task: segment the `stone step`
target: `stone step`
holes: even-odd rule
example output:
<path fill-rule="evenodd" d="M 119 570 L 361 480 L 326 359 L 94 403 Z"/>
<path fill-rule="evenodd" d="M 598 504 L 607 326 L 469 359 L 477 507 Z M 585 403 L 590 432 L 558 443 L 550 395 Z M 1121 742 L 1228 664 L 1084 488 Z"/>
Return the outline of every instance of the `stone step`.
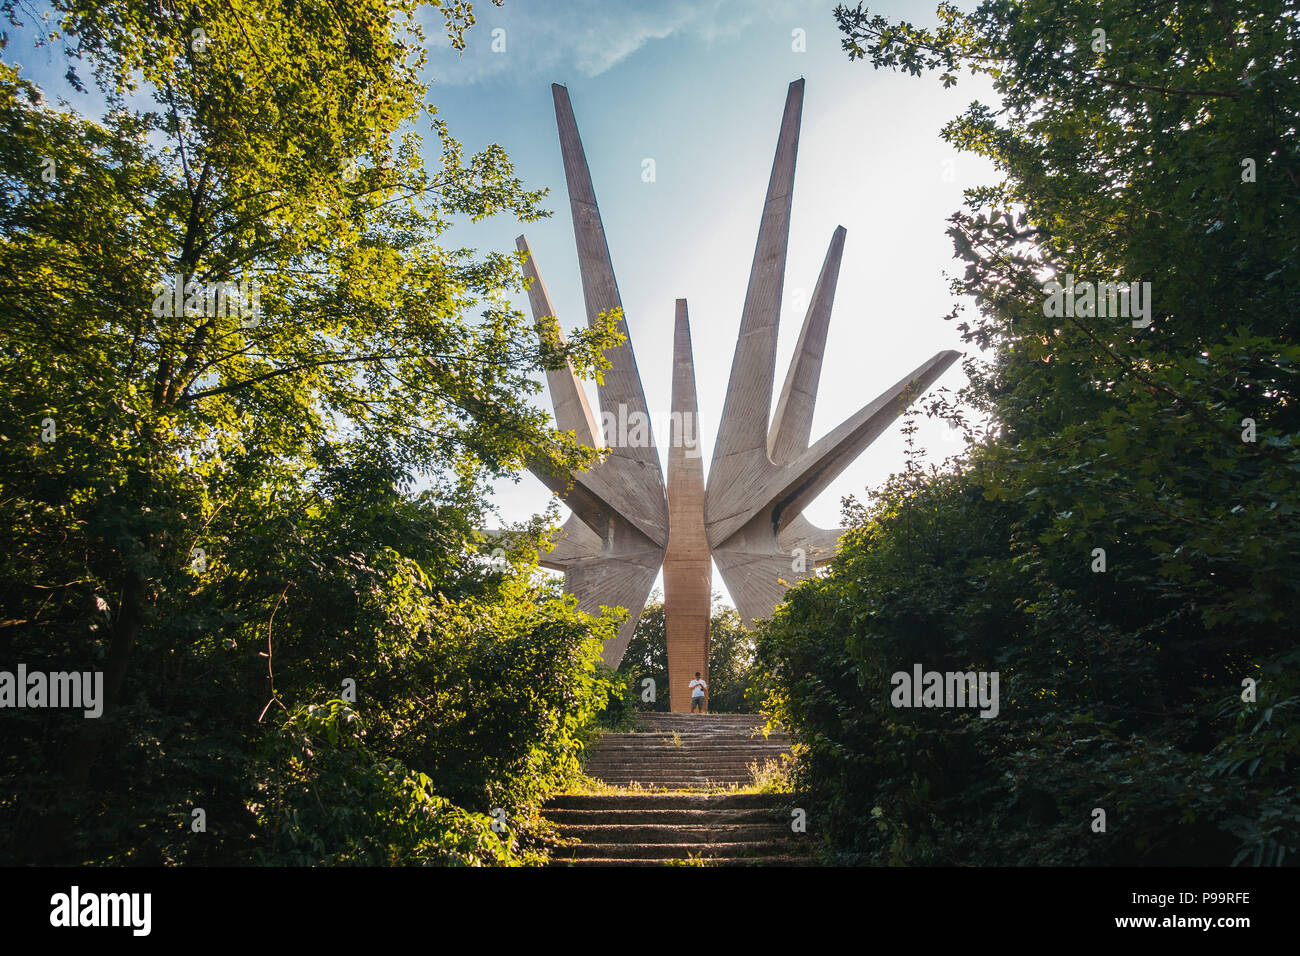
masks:
<path fill-rule="evenodd" d="M 750 785 L 748 781 L 731 781 L 712 779 L 703 780 L 697 779 L 662 780 L 656 781 L 634 778 L 624 780 L 616 779 L 601 782 L 607 787 L 625 791 L 642 792 L 671 792 L 678 791 L 705 794 L 716 791 L 722 793 L 733 793 L 744 789 Z"/>
<path fill-rule="evenodd" d="M 788 794 L 714 794 L 651 792 L 616 795 L 594 794 L 566 794 L 553 797 L 544 804 L 543 815 L 557 826 L 560 844 L 551 849 L 552 865 L 605 866 L 668 866 L 699 859 L 706 866 L 805 866 L 814 864 L 804 835 L 790 831 Z M 700 774 L 675 780 L 658 780 L 658 785 L 703 786 Z M 647 776 L 643 767 L 637 775 Z"/>
<path fill-rule="evenodd" d="M 660 747 L 671 748 L 690 745 L 713 747 L 791 746 L 792 739 L 785 735 L 756 735 L 725 733 L 693 733 L 687 732 L 675 734 L 649 733 L 624 733 L 606 732 L 595 746 L 619 746 Z"/>
<path fill-rule="evenodd" d="M 745 760 L 726 762 L 717 762 L 699 758 L 684 757 L 679 759 L 613 760 L 590 761 L 584 765 L 584 771 L 590 776 L 594 776 L 596 770 L 613 771 L 669 771 L 686 770 L 690 772 L 716 770 L 721 772 L 745 775 L 749 774 L 751 767 L 757 766 L 760 770 L 765 767 L 762 761 Z"/>
<path fill-rule="evenodd" d="M 816 865 L 814 860 L 806 856 L 774 855 L 770 856 L 726 857 L 710 857 L 705 859 L 705 865 L 711 867 L 803 867 Z M 575 859 L 554 860 L 552 865 L 595 867 L 662 867 L 672 865 L 673 861 L 681 858 L 640 858 L 628 859 L 606 858 L 581 858 Z"/>
<path fill-rule="evenodd" d="M 705 728 L 763 727 L 768 725 L 764 718 L 744 715 L 696 714 L 671 714 L 667 713 L 649 714 L 637 714 L 634 725 L 639 728 L 674 727 L 687 726 Z"/>
<path fill-rule="evenodd" d="M 730 794 L 751 787 L 751 781 L 729 780 L 717 778 L 678 778 L 648 779 L 641 777 L 629 777 L 627 778 L 615 778 L 600 781 L 605 787 L 623 791 L 687 791 L 706 794 L 713 791 L 717 791 Z"/>
<path fill-rule="evenodd" d="M 671 736 L 675 733 L 684 736 L 713 737 L 740 737 L 758 739 L 770 738 L 778 736 L 790 736 L 783 731 L 777 730 L 764 734 L 761 727 L 748 727 L 741 725 L 729 727 L 705 728 L 687 724 L 678 726 L 665 725 L 657 728 L 641 728 L 634 730 L 612 731 L 608 733 L 645 737 L 662 736 Z"/>
<path fill-rule="evenodd" d="M 689 788 L 706 788 L 710 786 L 738 788 L 751 786 L 752 779 L 745 777 L 731 777 L 714 774 L 688 774 L 657 776 L 649 776 L 645 774 L 630 773 L 626 774 L 609 774 L 588 778 L 609 787 L 631 788 L 634 784 L 644 788 L 674 789 L 674 783 Z"/>
<path fill-rule="evenodd" d="M 734 744 L 721 747 L 710 747 L 705 745 L 685 744 L 681 747 L 657 745 L 615 745 L 588 749 L 585 758 L 589 760 L 599 756 L 621 756 L 631 759 L 641 759 L 652 756 L 693 755 L 719 759 L 744 757 L 780 760 L 783 754 L 791 753 L 790 748 L 779 745 L 747 746 Z"/>
<path fill-rule="evenodd" d="M 703 844 L 687 842 L 627 843 L 585 843 L 557 848 L 552 854 L 557 859 L 682 859 L 703 854 L 725 857 L 736 857 L 790 855 L 793 848 L 787 840 L 759 841 Z"/>
<path fill-rule="evenodd" d="M 617 770 L 606 770 L 601 772 L 587 771 L 589 778 L 609 782 L 614 779 L 638 779 L 646 781 L 673 780 L 711 780 L 752 782 L 751 774 L 743 771 L 737 772 L 719 769 L 711 769 L 682 767 L 673 769 L 648 769 L 644 768 Z"/>
<path fill-rule="evenodd" d="M 738 763 L 734 766 L 719 766 L 712 763 L 693 761 L 682 761 L 673 763 L 593 763 L 587 764 L 583 772 L 589 777 L 600 780 L 609 777 L 635 777 L 638 773 L 645 777 L 734 777 L 739 780 L 749 780 L 753 775 L 746 763 Z"/>
<path fill-rule="evenodd" d="M 642 778 L 631 777 L 627 778 L 615 778 L 600 781 L 606 786 L 626 790 L 667 791 L 696 791 L 705 792 L 713 790 L 735 791 L 748 787 L 751 781 L 733 780 L 726 780 L 715 778 L 693 778 L 650 780 Z"/>
<path fill-rule="evenodd" d="M 711 752 L 688 748 L 675 749 L 655 748 L 648 748 L 640 750 L 595 750 L 588 752 L 586 763 L 615 760 L 637 763 L 654 760 L 678 760 L 689 759 L 701 761 L 744 763 L 768 761 L 780 761 L 786 750 L 731 750 L 724 752 Z"/>
<path fill-rule="evenodd" d="M 733 781 L 753 782 L 753 775 L 744 768 L 715 768 L 683 765 L 674 767 L 665 767 L 587 768 L 585 772 L 589 779 L 604 781 L 608 783 L 611 779 L 632 779 L 655 780 L 680 779 L 709 779 Z"/>
<path fill-rule="evenodd" d="M 711 765 L 744 767 L 756 762 L 761 764 L 763 759 L 772 760 L 780 760 L 778 756 L 745 754 L 711 755 L 688 751 L 680 753 L 670 753 L 648 752 L 643 754 L 605 753 L 592 754 L 587 761 L 587 766 L 600 765 L 625 764 L 629 766 L 641 766 L 656 762 L 676 764 L 690 762 Z"/>
<path fill-rule="evenodd" d="M 651 721 L 638 721 L 624 732 L 734 732 L 745 733 L 760 732 L 769 726 L 773 731 L 780 731 L 784 729 L 777 725 L 769 725 L 762 721 L 719 722 L 697 717 L 693 718 L 688 717 L 680 719 L 662 719 Z"/>
<path fill-rule="evenodd" d="M 771 726 L 776 729 L 778 725 L 769 725 L 761 720 L 722 721 L 715 718 L 685 715 L 678 717 L 670 717 L 666 715 L 657 718 L 637 720 L 633 726 L 635 730 L 652 731 L 664 729 L 675 730 L 685 729 L 702 731 L 719 730 L 740 730 L 745 731 Z"/>
<path fill-rule="evenodd" d="M 763 731 L 768 725 L 760 723 L 709 724 L 696 720 L 687 720 L 678 722 L 639 723 L 630 729 L 619 731 L 623 733 L 664 734 L 679 733 L 763 735 Z M 782 728 L 772 727 L 768 734 L 785 732 Z"/>
<path fill-rule="evenodd" d="M 790 796 L 783 794 L 749 794 L 642 794 L 624 795 L 590 794 L 559 794 L 546 801 L 544 809 L 591 810 L 699 810 L 704 811 L 744 809 L 779 809 L 785 807 Z"/>
<path fill-rule="evenodd" d="M 683 713 L 679 712 L 643 710 L 637 712 L 634 716 L 638 721 L 651 720 L 689 720 L 722 722 L 727 721 L 762 721 L 766 719 L 762 714 L 717 712 L 700 714 Z"/>
<path fill-rule="evenodd" d="M 695 777 L 709 777 L 742 780 L 752 782 L 754 775 L 747 766 L 724 767 L 686 762 L 668 765 L 646 765 L 642 764 L 619 766 L 608 765 L 588 766 L 584 771 L 589 779 L 606 780 L 611 777 L 644 777 L 648 779 L 686 778 Z"/>
<path fill-rule="evenodd" d="M 674 809 L 652 810 L 624 809 L 571 809 L 549 808 L 545 814 L 550 821 L 561 826 L 644 825 L 656 824 L 679 826 L 754 824 L 764 824 L 785 819 L 783 811 L 770 808 L 736 809 Z"/>
<path fill-rule="evenodd" d="M 722 747 L 726 745 L 745 747 L 755 744 L 779 744 L 786 748 L 790 743 L 790 737 L 786 735 L 769 734 L 765 737 L 761 734 L 692 734 L 687 733 L 676 735 L 682 744 L 709 744 L 713 747 Z M 633 747 L 674 747 L 672 734 L 623 734 L 611 731 L 602 735 L 598 745 L 627 744 Z"/>
<path fill-rule="evenodd" d="M 595 770 L 726 770 L 730 773 L 747 774 L 756 761 L 750 760 L 704 760 L 698 757 L 647 757 L 646 760 L 592 760 L 586 766 L 586 773 L 591 777 Z"/>
<path fill-rule="evenodd" d="M 684 766 L 673 768 L 627 768 L 587 769 L 586 773 L 589 779 L 603 781 L 607 784 L 616 779 L 637 779 L 645 781 L 676 780 L 714 780 L 732 782 L 742 782 L 747 785 L 753 783 L 753 776 L 743 769 L 734 771 L 723 768 L 700 768 Z"/>
<path fill-rule="evenodd" d="M 742 743 L 790 743 L 790 736 L 783 734 L 770 734 L 766 736 L 758 733 L 720 732 L 715 733 L 683 731 L 677 733 L 677 738 L 684 742 L 691 741 L 718 744 L 729 742 Z M 662 742 L 672 746 L 673 734 L 661 732 L 611 732 L 604 733 L 600 738 L 602 742 L 614 743 L 625 742 L 643 745 L 652 742 Z"/>
<path fill-rule="evenodd" d="M 686 747 L 680 749 L 659 747 L 651 748 L 647 747 L 642 749 L 630 748 L 591 750 L 585 755 L 588 762 L 595 760 L 670 760 L 674 758 L 691 757 L 695 760 L 781 760 L 781 755 L 790 751 L 777 748 L 744 750 L 740 749 L 716 750 L 702 750 Z"/>
<path fill-rule="evenodd" d="M 671 735 L 645 733 L 627 734 L 618 734 L 608 733 L 604 738 L 605 745 L 674 747 L 692 745 L 714 747 L 779 746 L 788 747 L 792 745 L 792 740 L 785 736 L 770 735 L 765 738 L 761 735 L 721 734 L 703 734 L 681 733 L 675 738 Z"/>
<path fill-rule="evenodd" d="M 588 752 L 587 760 L 611 758 L 638 760 L 658 758 L 692 757 L 717 760 L 762 759 L 779 760 L 782 754 L 789 753 L 788 749 L 776 747 L 752 748 L 730 748 L 712 749 L 686 746 L 681 748 L 658 747 L 594 749 Z"/>
<path fill-rule="evenodd" d="M 758 843 L 775 841 L 794 836 L 788 825 L 778 823 L 708 824 L 696 825 L 634 824 L 593 824 L 561 825 L 560 830 L 562 838 L 577 840 L 585 844 L 606 844 L 623 843 L 640 844 L 663 843 L 692 843 L 706 845 L 718 843 Z"/>
<path fill-rule="evenodd" d="M 689 789 L 728 788 L 737 789 L 750 786 L 753 781 L 748 777 L 727 777 L 715 774 L 683 775 L 653 777 L 642 774 L 628 774 L 623 776 L 613 775 L 591 778 L 609 787 L 629 789 L 635 784 L 642 788 L 665 789 Z"/>
<path fill-rule="evenodd" d="M 717 741 L 682 738 L 679 745 L 669 740 L 656 738 L 647 740 L 620 740 L 610 739 L 602 742 L 591 748 L 591 752 L 669 752 L 685 750 L 712 753 L 743 752 L 784 752 L 790 749 L 790 743 L 777 740 L 762 741 L 758 740 Z"/>
<path fill-rule="evenodd" d="M 623 768 L 630 770 L 645 769 L 670 770 L 696 768 L 703 770 L 714 768 L 730 773 L 747 773 L 750 766 L 757 762 L 750 760 L 745 760 L 722 763 L 703 758 L 686 756 L 673 759 L 650 759 L 640 760 L 630 759 L 613 761 L 607 760 L 589 762 L 584 766 L 589 774 L 592 768 L 616 769 Z"/>
<path fill-rule="evenodd" d="M 632 770 L 642 769 L 679 770 L 688 767 L 697 767 L 703 771 L 715 767 L 719 770 L 735 771 L 735 773 L 748 773 L 751 766 L 763 767 L 763 760 L 747 760 L 741 757 L 730 757 L 725 760 L 711 760 L 707 757 L 692 756 L 692 753 L 679 757 L 646 757 L 638 761 L 636 757 L 603 757 L 599 760 L 589 760 L 584 766 L 589 775 L 595 766 L 605 770 L 625 769 Z"/>
<path fill-rule="evenodd" d="M 742 771 L 756 763 L 761 766 L 762 762 L 752 758 L 730 757 L 723 760 L 712 759 L 706 755 L 691 754 L 671 755 L 659 755 L 651 754 L 640 758 L 633 756 L 604 756 L 589 759 L 585 765 L 587 768 L 596 767 L 625 767 L 632 768 L 658 766 L 665 767 L 679 767 L 691 765 L 702 767 L 716 767 Z"/>
<path fill-rule="evenodd" d="M 672 749 L 660 748 L 645 748 L 641 749 L 618 749 L 589 751 L 586 758 L 587 762 L 598 760 L 619 759 L 631 761 L 639 761 L 655 759 L 677 759 L 688 758 L 704 760 L 737 761 L 771 760 L 779 762 L 788 751 L 783 749 L 743 750 L 734 749 L 716 752 L 691 748 Z"/>
<path fill-rule="evenodd" d="M 661 712 L 641 712 L 635 715 L 635 721 L 638 726 L 697 724 L 701 726 L 762 726 L 766 724 L 766 719 L 760 715 L 732 714 L 700 714 Z"/>
<path fill-rule="evenodd" d="M 707 777 L 721 779 L 751 780 L 751 775 L 745 767 L 733 768 L 715 768 L 702 765 L 683 764 L 670 767 L 649 767 L 643 766 L 592 768 L 588 767 L 585 771 L 589 777 L 602 780 L 608 777 L 643 777 L 647 779 L 682 779 L 696 777 Z"/>

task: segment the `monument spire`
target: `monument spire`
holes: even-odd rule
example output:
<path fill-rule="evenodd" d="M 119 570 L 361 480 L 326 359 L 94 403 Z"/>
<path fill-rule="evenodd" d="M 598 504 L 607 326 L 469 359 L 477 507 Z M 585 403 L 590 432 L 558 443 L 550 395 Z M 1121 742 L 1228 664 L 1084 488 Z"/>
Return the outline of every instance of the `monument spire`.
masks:
<path fill-rule="evenodd" d="M 606 433 L 606 458 L 588 471 L 564 477 L 535 471 L 574 511 L 541 563 L 565 572 L 565 584 L 584 610 L 597 611 L 602 605 L 626 607 L 630 617 L 604 651 L 610 667 L 620 662 L 658 570 L 663 566 L 671 706 L 675 712 L 689 709 L 686 687 L 695 670 L 707 675 L 712 562 L 716 562 L 746 626 L 771 614 L 788 587 L 834 555 L 841 529 L 816 529 L 800 512 L 957 359 L 956 351 L 937 353 L 815 443 L 811 441 L 812 420 L 845 237 L 842 226 L 832 236 L 774 414 L 770 414 L 804 84 L 802 78 L 789 85 L 707 486 L 704 479 L 687 300 L 677 299 L 673 343 L 672 409 L 666 486 L 650 429 L 644 393 L 625 320 L 616 323 L 626 340 L 605 353 L 611 365 L 597 391 L 604 418 L 624 423 L 635 413 L 645 416 L 644 442 Z M 555 84 L 553 95 L 589 324 L 621 303 L 595 195 L 567 89 Z M 558 427 L 594 449 L 600 436 L 583 388 L 570 367 L 547 372 Z M 520 238 L 534 319 L 551 335 L 558 334 L 553 309 L 524 238 Z"/>
<path fill-rule="evenodd" d="M 571 361 L 566 360 L 565 369 L 547 370 L 547 382 L 559 431 L 574 432 L 579 441 L 588 447 L 597 448 L 602 446 L 601 436 L 586 393 L 575 373 Z M 524 254 L 523 271 L 529 282 L 528 295 L 535 324 L 563 345 L 565 337 L 555 318 L 556 313 L 536 266 L 531 249 L 525 237 L 521 235 L 516 240 L 517 249 Z"/>
<path fill-rule="evenodd" d="M 727 392 L 715 443 L 706 498 L 710 515 L 721 517 L 731 500 L 744 500 L 753 471 L 752 464 L 755 459 L 767 460 L 768 417 L 770 413 L 795 171 L 805 81 L 797 80 L 789 86 L 759 229 Z"/>
<path fill-rule="evenodd" d="M 768 453 L 773 462 L 785 465 L 808 448 L 821 369 L 846 232 L 841 225 L 834 232 L 806 315 L 784 385 L 777 404 L 768 438 Z"/>
<path fill-rule="evenodd" d="M 667 518 L 662 471 L 653 436 L 648 409 L 625 317 L 620 316 L 615 325 L 624 340 L 604 353 L 611 366 L 604 371 L 597 390 L 603 420 L 618 423 L 620 433 L 606 438 L 611 446 L 618 445 L 618 455 L 611 455 L 611 478 L 626 489 L 627 517 L 644 533 L 661 546 L 667 543 Z M 590 174 L 567 89 L 554 83 L 552 90 L 576 242 L 588 323 L 595 326 L 601 313 L 623 308 Z"/>

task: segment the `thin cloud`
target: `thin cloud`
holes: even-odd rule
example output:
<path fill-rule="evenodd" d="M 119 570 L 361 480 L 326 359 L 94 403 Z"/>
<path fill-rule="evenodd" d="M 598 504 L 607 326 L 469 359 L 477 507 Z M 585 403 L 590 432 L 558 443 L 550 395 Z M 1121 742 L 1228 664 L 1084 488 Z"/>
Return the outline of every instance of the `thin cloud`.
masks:
<path fill-rule="evenodd" d="M 671 0 L 638 7 L 599 0 L 572 2 L 538 3 L 508 3 L 502 9 L 485 3 L 475 8 L 477 22 L 466 35 L 467 47 L 462 53 L 450 47 L 437 12 L 426 14 L 424 26 L 429 45 L 429 71 L 438 84 L 456 86 L 498 79 L 529 83 L 540 77 L 577 74 L 589 78 L 602 74 L 654 41 L 682 35 L 709 45 L 735 36 L 756 20 L 809 11 L 807 5 L 785 0 L 763 3 L 740 0 Z"/>

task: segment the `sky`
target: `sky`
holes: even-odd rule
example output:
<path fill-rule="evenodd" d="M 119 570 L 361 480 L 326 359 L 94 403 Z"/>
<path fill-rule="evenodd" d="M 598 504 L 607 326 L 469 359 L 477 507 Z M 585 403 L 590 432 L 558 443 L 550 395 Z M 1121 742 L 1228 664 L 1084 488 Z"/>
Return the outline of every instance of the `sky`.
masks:
<path fill-rule="evenodd" d="M 467 152 L 497 141 L 506 149 L 526 185 L 551 187 L 546 205 L 555 215 L 538 223 L 489 222 L 453 234 L 460 244 L 508 249 L 520 232 L 526 235 L 562 326 L 571 330 L 586 320 L 550 86 L 567 85 L 586 153 L 652 421 L 664 421 L 669 410 L 674 301 L 688 299 L 695 363 L 705 469 L 724 398 L 787 86 L 802 76 L 805 90 L 773 403 L 779 392 L 832 231 L 843 224 L 847 235 L 813 427 L 814 441 L 941 349 L 967 350 L 948 314 L 955 302 L 947 282 L 964 267 L 954 257 L 946 221 L 961 205 L 962 189 L 997 181 L 991 163 L 950 148 L 939 131 L 974 100 L 997 104 L 985 78 L 965 76 L 945 91 L 934 74 L 912 78 L 847 60 L 829 2 L 620 2 L 507 3 L 502 8 L 480 5 L 463 54 L 434 41 L 439 24 L 429 21 L 431 98 Z M 842 496 L 864 494 L 903 466 L 903 437 L 894 425 L 804 512 L 823 528 L 840 525 Z M 551 496 L 537 479 L 526 477 L 497 484 L 494 498 L 504 522 L 520 521 L 543 509 Z M 960 447 L 944 422 L 922 420 L 916 441 L 939 461 Z M 894 2 L 870 10 L 923 25 L 933 24 L 935 3 Z M 955 391 L 966 382 L 958 362 L 935 385 Z M 644 182 L 645 160 L 654 161 L 654 181 Z M 714 587 L 727 597 L 715 569 Z M 594 384 L 588 398 L 598 411 Z M 515 306 L 530 313 L 522 295 Z"/>
<path fill-rule="evenodd" d="M 848 60 L 828 0 L 507 0 L 502 8 L 479 1 L 463 53 L 451 48 L 437 9 L 424 10 L 430 100 L 468 155 L 494 142 L 504 147 L 527 188 L 548 187 L 551 218 L 523 225 L 507 217 L 456 226 L 444 239 L 448 245 L 513 252 L 516 235 L 526 235 L 563 327 L 572 330 L 586 321 L 551 92 L 554 81 L 567 86 L 581 133 L 652 421 L 665 421 L 669 409 L 674 301 L 688 299 L 695 360 L 703 459 L 707 468 L 727 382 L 786 90 L 793 80 L 806 80 L 773 402 L 778 397 L 808 301 L 835 226 L 845 226 L 847 235 L 813 426 L 813 442 L 938 350 L 968 350 L 948 315 L 955 301 L 947 282 L 964 267 L 954 258 L 945 220 L 961 207 L 962 189 L 996 182 L 991 164 L 946 145 L 939 132 L 972 102 L 998 103 L 986 78 L 964 75 L 947 91 L 933 74 L 913 78 Z M 842 496 L 864 494 L 903 466 L 903 438 L 895 424 L 804 511 L 816 526 L 839 526 Z M 17 39 L 4 54 L 52 96 L 66 96 L 73 107 L 95 115 L 97 94 L 77 95 L 62 79 L 64 62 L 58 50 L 34 50 Z M 498 482 L 493 497 L 502 525 L 522 521 L 545 509 L 551 495 L 535 478 Z M 933 26 L 937 0 L 895 0 L 869 7 L 888 18 Z M 916 441 L 937 461 L 959 450 L 945 423 L 922 419 Z M 965 381 L 958 362 L 935 385 L 956 391 Z M 715 571 L 714 586 L 726 598 L 725 586 Z M 530 316 L 525 295 L 513 303 Z M 535 400 L 550 411 L 545 388 Z M 666 436 L 656 428 L 661 457 Z"/>

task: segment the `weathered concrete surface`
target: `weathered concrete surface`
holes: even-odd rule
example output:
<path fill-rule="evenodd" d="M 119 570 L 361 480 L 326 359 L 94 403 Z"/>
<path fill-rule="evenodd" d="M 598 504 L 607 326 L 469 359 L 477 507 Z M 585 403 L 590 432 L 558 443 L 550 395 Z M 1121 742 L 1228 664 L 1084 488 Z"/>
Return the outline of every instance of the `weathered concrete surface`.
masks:
<path fill-rule="evenodd" d="M 573 432 L 584 445 L 594 448 L 601 447 L 602 441 L 597 421 L 590 407 L 586 393 L 574 372 L 571 362 L 566 361 L 565 369 L 547 371 L 547 381 L 558 429 L 563 432 Z M 555 319 L 556 312 L 535 264 L 531 249 L 523 235 L 516 239 L 517 249 L 526 255 L 523 265 L 523 273 L 529 281 L 528 296 L 535 323 L 551 334 L 561 343 L 565 342 L 564 334 Z"/>
<path fill-rule="evenodd" d="M 552 550 L 540 558 L 544 566 L 565 572 L 565 586 L 585 611 L 598 614 L 601 606 L 626 607 L 630 616 L 620 628 L 617 638 L 607 643 L 603 659 L 613 667 L 620 663 L 665 555 L 667 521 L 654 520 L 655 508 L 629 499 L 629 488 L 622 480 L 628 467 L 640 468 L 639 463 L 628 463 L 627 448 L 611 447 L 605 459 L 586 472 L 561 476 L 536 466 L 532 471 L 574 511 L 553 543 Z M 586 395 L 570 364 L 564 369 L 547 371 L 558 430 L 572 432 L 581 443 L 591 448 L 603 447 Z M 529 298 L 535 322 L 563 341 L 552 305 L 524 236 L 517 239 L 517 247 L 528 255 L 523 272 L 530 279 Z M 662 523 L 663 542 L 655 541 L 645 532 L 658 530 Z M 666 502 L 660 478 L 659 499 L 666 516 Z M 635 525 L 628 515 L 642 519 Z M 655 478 L 660 477 L 656 460 Z"/>
<path fill-rule="evenodd" d="M 669 539 L 664 564 L 665 615 L 671 711 L 684 712 L 690 709 L 689 685 L 698 671 L 708 682 L 708 660 L 711 601 L 711 562 L 704 522 L 704 482 L 703 463 L 698 445 L 687 447 L 686 440 L 693 437 L 698 444 L 696 388 L 686 299 L 676 300 L 668 475 Z"/>
<path fill-rule="evenodd" d="M 768 438 L 768 457 L 776 464 L 788 464 L 808 448 L 821 370 L 846 233 L 843 226 L 836 227 L 814 290 L 789 370 L 773 416 Z"/>
<path fill-rule="evenodd" d="M 595 325 L 600 314 L 623 308 L 590 175 L 566 88 L 554 84 L 552 88 L 589 325 Z M 657 545 L 667 544 L 667 509 L 662 471 L 652 432 L 647 424 L 648 443 L 617 448 L 603 468 L 611 486 L 616 488 L 619 511 Z M 616 325 L 625 340 L 605 353 L 610 364 L 597 388 L 601 411 L 620 417 L 620 405 L 627 417 L 639 413 L 648 417 L 648 410 L 626 321 L 621 316 Z"/>
<path fill-rule="evenodd" d="M 706 486 L 698 450 L 685 447 L 681 416 L 691 414 L 686 431 L 699 440 L 698 413 L 686 301 L 676 301 L 672 411 L 678 416 L 671 431 L 666 489 L 653 440 L 628 446 L 612 442 L 603 463 L 574 476 L 537 473 L 575 512 L 541 563 L 565 571 L 567 587 L 589 611 L 603 605 L 627 607 L 631 617 L 604 653 L 612 667 L 620 662 L 660 565 L 664 567 L 671 705 L 674 711 L 689 710 L 687 686 L 697 670 L 707 677 L 711 561 L 716 562 L 746 626 L 770 615 L 788 587 L 833 557 L 841 530 L 815 528 L 800 515 L 804 508 L 955 361 L 959 353 L 947 351 L 934 355 L 815 443 L 811 441 L 811 425 L 845 238 L 843 226 L 833 234 L 775 410 L 769 417 L 804 87 L 800 79 L 788 89 L 719 429 Z M 589 323 L 621 303 L 590 176 L 567 90 L 556 84 L 553 94 Z M 630 338 L 607 353 L 612 366 L 597 390 L 602 411 L 613 414 L 648 411 Z M 593 448 L 600 447 L 596 419 L 571 368 L 547 373 L 559 428 Z M 553 309 L 529 254 L 530 301 L 536 322 L 554 329 Z"/>

